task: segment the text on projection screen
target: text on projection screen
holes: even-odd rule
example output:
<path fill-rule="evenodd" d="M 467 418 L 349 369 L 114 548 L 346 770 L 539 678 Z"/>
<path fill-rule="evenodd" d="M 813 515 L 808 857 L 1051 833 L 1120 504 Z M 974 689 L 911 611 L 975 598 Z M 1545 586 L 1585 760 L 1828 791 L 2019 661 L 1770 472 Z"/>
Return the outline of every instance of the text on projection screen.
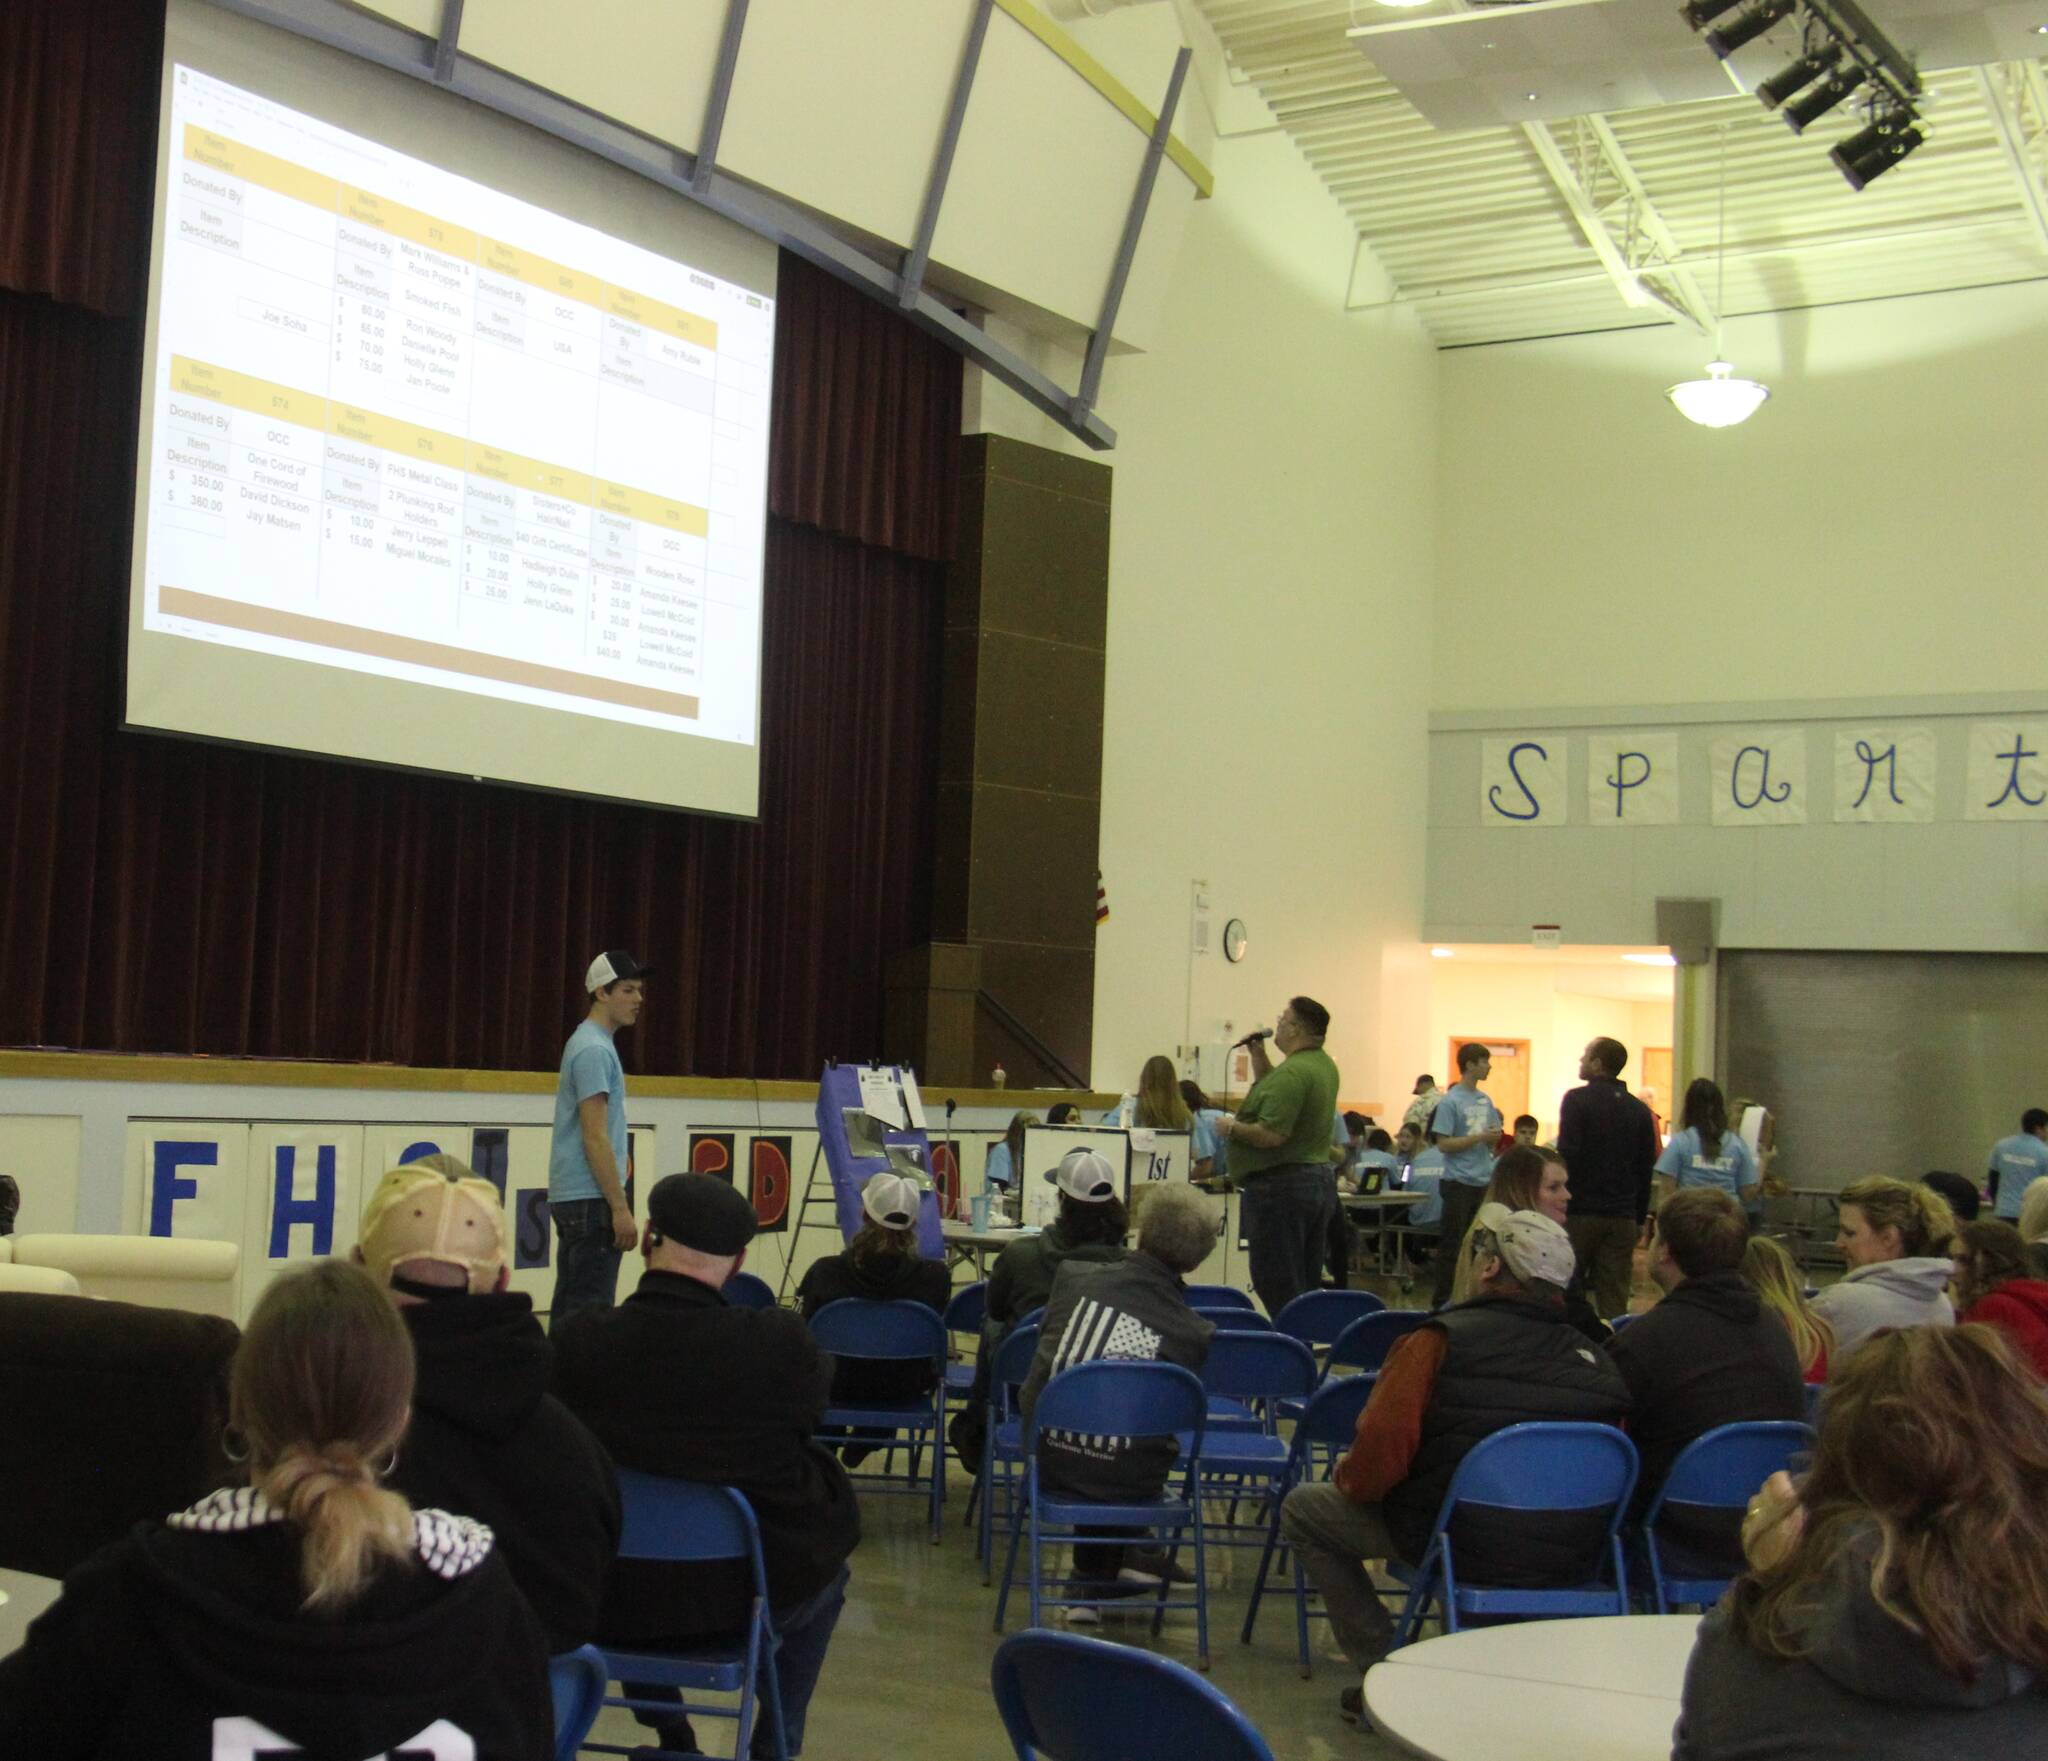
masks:
<path fill-rule="evenodd" d="M 174 74 L 152 422 L 148 452 L 143 629 L 583 717 L 558 737 L 602 739 L 592 720 L 752 746 L 755 742 L 772 300 L 179 65 Z"/>

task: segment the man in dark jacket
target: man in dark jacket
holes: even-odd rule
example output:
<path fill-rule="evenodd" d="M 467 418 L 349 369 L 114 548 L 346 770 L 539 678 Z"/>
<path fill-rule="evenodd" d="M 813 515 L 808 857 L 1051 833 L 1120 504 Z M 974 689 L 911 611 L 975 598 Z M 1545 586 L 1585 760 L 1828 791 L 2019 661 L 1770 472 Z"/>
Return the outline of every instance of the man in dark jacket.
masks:
<path fill-rule="evenodd" d="M 845 1597 L 849 1557 L 861 1535 L 855 1489 L 838 1461 L 812 1435 L 826 1408 L 831 1366 L 799 1316 L 782 1308 L 752 1310 L 727 1304 L 722 1287 L 742 1263 L 757 1226 L 752 1207 L 732 1186 L 708 1174 L 667 1175 L 648 1195 L 644 1274 L 635 1293 L 616 1309 L 582 1311 L 554 1333 L 557 1390 L 625 1468 L 738 1489 L 750 1501 L 759 1527 L 771 1610 L 781 1640 L 777 1662 L 790 1751 L 800 1749 L 806 1711 Z M 621 1561 L 614 1569 L 599 1620 L 603 1641 L 658 1649 L 733 1633 L 743 1622 L 748 1588 L 744 1571 L 731 1567 Z M 653 1722 L 665 1747 L 689 1751 L 696 1746 L 687 1719 L 674 1715 Z M 755 1754 L 768 1753 L 765 1725 L 757 1728 Z"/>
<path fill-rule="evenodd" d="M 1143 1214 L 1136 1251 L 1114 1264 L 1068 1262 L 1056 1278 L 1033 1366 L 1019 1398 L 1026 1426 L 1046 1385 L 1059 1372 L 1082 1363 L 1106 1359 L 1167 1362 L 1199 1372 L 1207 1357 L 1215 1325 L 1195 1314 L 1186 1301 L 1184 1276 L 1203 1263 L 1215 1244 L 1216 1212 L 1212 1203 L 1188 1185 L 1168 1184 L 1153 1192 Z M 1107 1438 L 1047 1430 L 1039 1441 L 1040 1478 L 1049 1488 L 1092 1499 L 1142 1501 L 1160 1494 L 1180 1453 L 1173 1438 Z M 1118 1581 L 1128 1566 L 1122 1545 L 1083 1545 L 1075 1547 L 1075 1575 L 1100 1587 Z M 1136 1581 L 1157 1584 L 1165 1555 L 1148 1550 L 1129 1559 L 1128 1569 Z M 1093 1610 L 1076 1608 L 1068 1618 L 1085 1621 Z M 1108 1166 L 1091 1151 L 1075 1155 Z"/>
<path fill-rule="evenodd" d="M 1391 1349 L 1332 1482 L 1298 1485 L 1282 1506 L 1282 1531 L 1325 1600 L 1337 1641 L 1361 1675 L 1391 1649 L 1392 1623 L 1363 1562 L 1393 1557 L 1419 1565 L 1457 1465 L 1484 1438 L 1515 1423 L 1546 1420 L 1617 1424 L 1628 1411 L 1628 1390 L 1611 1362 L 1569 1326 L 1562 1298 L 1575 1266 L 1570 1242 L 1562 1226 L 1534 1211 L 1487 1216 L 1471 1235 L 1481 1294 L 1438 1313 Z M 1453 1530 L 1459 1576 L 1473 1583 L 1519 1587 L 1578 1582 L 1597 1571 L 1605 1518 L 1599 1511 L 1537 1521 L 1511 1512 L 1490 1517 L 1476 1511 L 1462 1515 Z M 1344 1691 L 1340 1709 L 1352 1721 L 1362 1716 L 1360 1687 Z"/>
<path fill-rule="evenodd" d="M 1563 1096 L 1558 1148 L 1569 1170 L 1573 1195 L 1568 1230 L 1580 1263 L 1589 1272 L 1599 1316 L 1607 1320 L 1626 1311 L 1633 1277 L 1633 1254 L 1647 1218 L 1652 1176 L 1660 1148 L 1655 1122 L 1647 1106 L 1630 1093 L 1619 1077 L 1629 1055 L 1621 1042 L 1602 1037 L 1588 1043 L 1578 1069 L 1583 1085 Z"/>
<path fill-rule="evenodd" d="M 1684 1448 L 1702 1434 L 1723 1424 L 1760 1420 L 1803 1420 L 1805 1413 L 1801 1368 L 1787 1328 L 1762 1303 L 1740 1270 L 1750 1229 L 1734 1197 L 1720 1188 L 1696 1187 L 1676 1191 L 1659 1209 L 1649 1261 L 1650 1276 L 1664 1294 L 1662 1301 L 1609 1341 L 1607 1348 L 1632 1396 L 1630 1428 L 1642 1462 L 1631 1518 L 1640 1517 Z M 1674 1506 L 1669 1533 L 1691 1551 L 1728 1563 L 1730 1575 L 1740 1570 L 1739 1511 L 1697 1514 L 1695 1520 Z"/>
<path fill-rule="evenodd" d="M 597 1439 L 548 1391 L 552 1353 L 527 1295 L 507 1290 L 506 1221 L 496 1188 L 453 1156 L 435 1155 L 387 1173 L 369 1200 L 355 1257 L 389 1292 L 414 1341 L 417 1375 L 412 1420 L 388 1482 L 418 1508 L 437 1508 L 478 1519 L 492 1529 L 509 1569 L 541 1622 L 551 1655 L 574 1649 L 593 1638 L 602 1590 L 619 1545 L 621 1511 L 615 1471 Z"/>

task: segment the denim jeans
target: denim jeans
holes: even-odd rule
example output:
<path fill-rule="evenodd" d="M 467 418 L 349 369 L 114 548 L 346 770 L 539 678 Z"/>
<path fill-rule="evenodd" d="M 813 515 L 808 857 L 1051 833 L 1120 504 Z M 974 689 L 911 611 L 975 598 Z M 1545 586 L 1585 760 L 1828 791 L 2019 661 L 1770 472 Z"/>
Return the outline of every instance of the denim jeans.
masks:
<path fill-rule="evenodd" d="M 843 1609 L 850 1571 L 843 1565 L 836 1577 L 809 1600 L 771 1616 L 779 1641 L 776 1658 L 788 1751 L 793 1758 L 801 1752 L 808 1705 L 816 1687 L 836 1623 Z M 685 1754 L 701 1753 L 688 1716 L 635 1711 L 635 1719 L 655 1730 L 662 1748 Z M 766 1706 L 758 1707 L 752 1750 L 756 1757 L 773 1755 L 771 1727 Z M 626 1683 L 629 1698 L 666 1699 L 672 1695 L 680 1701 L 680 1690 Z"/>
<path fill-rule="evenodd" d="M 580 1308 L 610 1308 L 615 1305 L 618 1273 L 623 1256 L 615 1246 L 609 1205 L 602 1197 L 562 1202 L 550 1207 L 558 1244 L 556 1278 L 550 1313 L 551 1327 Z"/>
<path fill-rule="evenodd" d="M 1296 1296 L 1319 1287 L 1328 1244 L 1330 1214 L 1336 1207 L 1335 1189 L 1328 1167 L 1299 1164 L 1282 1166 L 1247 1178 L 1241 1200 L 1241 1222 L 1249 1247 L 1249 1267 L 1253 1288 L 1270 1316 L 1276 1316 Z"/>

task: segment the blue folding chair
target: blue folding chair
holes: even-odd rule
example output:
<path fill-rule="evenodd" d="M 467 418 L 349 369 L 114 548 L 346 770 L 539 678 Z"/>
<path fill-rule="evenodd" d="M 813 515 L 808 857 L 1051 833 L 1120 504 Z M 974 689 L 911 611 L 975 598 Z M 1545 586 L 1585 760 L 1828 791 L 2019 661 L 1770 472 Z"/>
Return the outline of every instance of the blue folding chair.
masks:
<path fill-rule="evenodd" d="M 766 1309 L 778 1306 L 774 1289 L 765 1281 L 751 1273 L 739 1270 L 729 1276 L 723 1288 L 726 1301 L 733 1306 L 750 1309 Z"/>
<path fill-rule="evenodd" d="M 1509 1426 L 1482 1439 L 1457 1465 L 1418 1568 L 1388 1560 L 1388 1572 L 1409 1587 L 1396 1644 L 1412 1643 L 1432 1602 L 1439 1605 L 1446 1633 L 1459 1631 L 1461 1616 L 1568 1617 L 1630 1613 L 1621 1528 L 1639 1469 L 1638 1453 L 1627 1436 L 1611 1426 L 1580 1422 L 1529 1422 Z M 1530 1519 L 1576 1517 L 1601 1523 L 1598 1549 L 1587 1545 L 1587 1576 L 1575 1584 L 1537 1587 L 1486 1586 L 1459 1579 L 1454 1531 L 1464 1506 L 1516 1513 Z"/>
<path fill-rule="evenodd" d="M 939 1542 L 944 1489 L 945 1366 L 948 1344 L 944 1320 L 926 1305 L 906 1300 L 880 1302 L 847 1297 L 827 1304 L 811 1318 L 811 1332 L 819 1348 L 839 1359 L 887 1362 L 924 1361 L 930 1364 L 934 1382 L 929 1394 L 903 1401 L 828 1406 L 821 1422 L 823 1429 L 886 1435 L 887 1452 L 882 1473 L 852 1473 L 855 1485 L 879 1493 L 905 1493 L 928 1498 L 932 1543 Z M 903 1486 L 896 1486 L 889 1468 L 900 1436 L 908 1446 L 910 1466 Z M 920 1462 L 929 1450 L 928 1484 L 920 1488 Z"/>
<path fill-rule="evenodd" d="M 1327 1468 L 1318 1475 L 1313 1464 L 1319 1451 L 1332 1462 L 1355 1437 L 1359 1416 L 1370 1397 L 1374 1378 L 1361 1375 L 1326 1382 L 1310 1396 L 1294 1429 L 1284 1481 L 1272 1509 L 1265 1544 L 1240 1639 L 1249 1645 L 1275 1553 L 1286 1546 L 1280 1534 L 1280 1505 L 1293 1486 L 1329 1476 Z M 1299 1560 L 1289 1547 L 1295 1596 L 1299 1672 L 1304 1680 L 1312 1677 L 1308 1632 L 1310 1589 Z"/>
<path fill-rule="evenodd" d="M 753 1594 L 741 1638 L 733 1644 L 696 1646 L 680 1651 L 646 1652 L 606 1646 L 600 1650 L 608 1680 L 739 1695 L 737 1707 L 607 1696 L 602 1704 L 660 1713 L 731 1718 L 737 1722 L 735 1754 L 748 1756 L 760 1704 L 764 1702 L 776 1761 L 788 1761 L 773 1628 L 756 1520 L 746 1497 L 730 1487 L 701 1485 L 621 1468 L 618 1476 L 624 1510 L 619 1558 L 673 1562 L 743 1561 L 750 1568 Z M 604 1753 L 669 1755 L 676 1751 L 585 1742 L 582 1747 Z"/>
<path fill-rule="evenodd" d="M 1276 1329 L 1318 1350 L 1327 1350 L 1347 1327 L 1363 1317 L 1386 1310 L 1387 1304 L 1378 1296 L 1363 1290 L 1310 1290 L 1291 1300 L 1274 1319 Z"/>
<path fill-rule="evenodd" d="M 1798 1421 L 1756 1421 L 1725 1424 L 1701 1435 L 1678 1456 L 1642 1519 L 1642 1534 L 1657 1612 L 1663 1615 L 1683 1606 L 1708 1607 L 1718 1602 L 1742 1567 L 1735 1558 L 1717 1562 L 1734 1568 L 1723 1571 L 1668 1533 L 1673 1505 L 1680 1511 L 1740 1511 L 1774 1473 L 1789 1466 L 1793 1457 L 1814 1447 L 1815 1433 Z"/>
<path fill-rule="evenodd" d="M 1261 1537 L 1238 1538 L 1234 1509 L 1239 1499 L 1255 1495 L 1276 1504 L 1285 1493 L 1291 1448 L 1276 1435 L 1275 1410 L 1283 1401 L 1304 1402 L 1317 1386 L 1317 1370 L 1308 1346 L 1278 1332 L 1217 1331 L 1200 1375 L 1210 1401 L 1210 1426 L 1200 1465 L 1205 1493 L 1231 1499 L 1230 1515 L 1211 1544 L 1257 1546 Z M 1257 1414 L 1249 1426 L 1217 1423 L 1215 1404 L 1220 1398 Z"/>
<path fill-rule="evenodd" d="M 1233 1286 L 1213 1284 L 1190 1284 L 1185 1287 L 1185 1299 L 1191 1306 L 1199 1308 L 1219 1308 L 1232 1307 L 1250 1309 L 1254 1307 L 1253 1299 L 1248 1293 Z"/>
<path fill-rule="evenodd" d="M 964 1286 L 951 1296 L 942 1319 L 949 1338 L 965 1334 L 973 1338 L 977 1350 L 985 1319 L 987 1282 L 983 1280 Z M 974 1352 L 961 1361 L 949 1361 L 944 1375 L 948 1398 L 964 1398 L 972 1388 L 975 1377 Z"/>
<path fill-rule="evenodd" d="M 1048 1380 L 1022 1430 L 1025 1470 L 1022 1500 L 1012 1513 L 1009 1547 L 995 1615 L 995 1631 L 1002 1631 L 1019 1549 L 1028 1526 L 1030 1538 L 1029 1590 L 1031 1626 L 1043 1626 L 1045 1607 L 1127 1606 L 1127 1598 L 1046 1594 L 1044 1561 L 1047 1547 L 1073 1543 L 1109 1545 L 1172 1537 L 1167 1549 L 1169 1569 L 1186 1533 L 1193 1533 L 1194 1581 L 1191 1599 L 1169 1600 L 1173 1572 L 1161 1572 L 1151 1630 L 1159 1632 L 1167 1609 L 1192 1607 L 1196 1613 L 1199 1668 L 1208 1669 L 1206 1552 L 1204 1544 L 1200 1471 L 1207 1403 L 1200 1381 L 1186 1368 L 1157 1361 L 1101 1360 L 1071 1366 Z M 1041 1479 L 1040 1442 L 1049 1430 L 1082 1437 L 1097 1449 L 1115 1440 L 1178 1438 L 1183 1466 L 1181 1490 L 1125 1501 L 1099 1501 L 1046 1488 Z M 1081 1579 L 1054 1579 L 1054 1589 L 1073 1590 Z"/>
<path fill-rule="evenodd" d="M 1019 1325 L 998 1346 L 992 1360 L 982 1468 L 973 1496 L 980 1499 L 979 1555 L 982 1561 L 984 1586 L 991 1582 L 997 1491 L 1005 1495 L 1001 1520 L 1007 1521 L 1016 1503 L 1016 1481 L 1023 1468 L 1021 1422 L 1017 1416 L 1016 1399 L 1029 1375 L 1042 1333 L 1039 1324 L 1033 1322 Z"/>
<path fill-rule="evenodd" d="M 1219 1690 L 1173 1659 L 1079 1635 L 1033 1630 L 1009 1638 L 998 1648 L 991 1671 L 995 1702 L 1018 1761 L 1274 1761 L 1271 1750 L 1243 1713 Z"/>
<path fill-rule="evenodd" d="M 1256 1309 L 1231 1305 L 1209 1305 L 1190 1303 L 1193 1312 L 1212 1323 L 1220 1330 L 1233 1330 L 1274 1331 L 1274 1323 Z"/>
<path fill-rule="evenodd" d="M 1323 1380 L 1335 1379 L 1342 1372 L 1376 1376 L 1395 1343 L 1430 1320 L 1428 1311 L 1384 1310 L 1362 1316 L 1347 1325 L 1331 1345 L 1322 1362 Z M 1300 1418 L 1302 1407 L 1300 1402 L 1285 1402 L 1278 1415 L 1282 1421 Z"/>
<path fill-rule="evenodd" d="M 608 1678 L 605 1656 L 594 1646 L 589 1645 L 549 1658 L 549 1678 L 554 1717 L 554 1761 L 574 1761 L 603 1706 Z"/>

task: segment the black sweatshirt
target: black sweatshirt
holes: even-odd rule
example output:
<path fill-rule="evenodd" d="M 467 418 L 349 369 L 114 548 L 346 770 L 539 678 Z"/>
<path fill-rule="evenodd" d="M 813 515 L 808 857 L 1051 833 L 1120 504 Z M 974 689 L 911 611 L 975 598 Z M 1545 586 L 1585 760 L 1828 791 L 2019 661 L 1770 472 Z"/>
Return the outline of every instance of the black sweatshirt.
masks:
<path fill-rule="evenodd" d="M 508 1293 L 451 1296 L 401 1309 L 415 1346 L 417 1374 L 413 1419 L 389 1482 L 414 1504 L 472 1516 L 492 1528 L 511 1574 L 541 1621 L 551 1654 L 572 1650 L 593 1638 L 606 1576 L 616 1556 L 621 1528 L 620 1498 L 612 1462 L 589 1430 L 548 1391 L 553 1357 L 527 1295 Z"/>
<path fill-rule="evenodd" d="M 864 1268 L 855 1262 L 850 1249 L 812 1264 L 797 1291 L 801 1313 L 807 1324 L 826 1304 L 847 1298 L 882 1302 L 904 1300 L 920 1302 L 942 1316 L 950 1294 L 950 1277 L 944 1263 L 912 1254 L 877 1258 Z M 835 1362 L 830 1398 L 838 1405 L 914 1400 L 932 1389 L 938 1376 L 932 1366 L 912 1360 L 901 1361 Z"/>
<path fill-rule="evenodd" d="M 142 1525 L 67 1576 L 62 1597 L 32 1625 L 23 1648 L 0 1663 L 0 1754 L 12 1761 L 207 1761 L 235 1753 L 237 1735 L 256 1756 L 293 1746 L 314 1761 L 358 1761 L 412 1748 L 440 1720 L 470 1738 L 477 1761 L 547 1761 L 552 1753 L 552 1713 L 542 1632 L 482 1526 L 434 1512 L 419 1512 L 414 1559 L 382 1565 L 365 1593 L 341 1614 L 303 1613 L 298 1532 L 280 1521 L 249 1528 Z M 234 1523 L 250 1496 L 245 1490 L 216 1494 L 173 1522 Z"/>

